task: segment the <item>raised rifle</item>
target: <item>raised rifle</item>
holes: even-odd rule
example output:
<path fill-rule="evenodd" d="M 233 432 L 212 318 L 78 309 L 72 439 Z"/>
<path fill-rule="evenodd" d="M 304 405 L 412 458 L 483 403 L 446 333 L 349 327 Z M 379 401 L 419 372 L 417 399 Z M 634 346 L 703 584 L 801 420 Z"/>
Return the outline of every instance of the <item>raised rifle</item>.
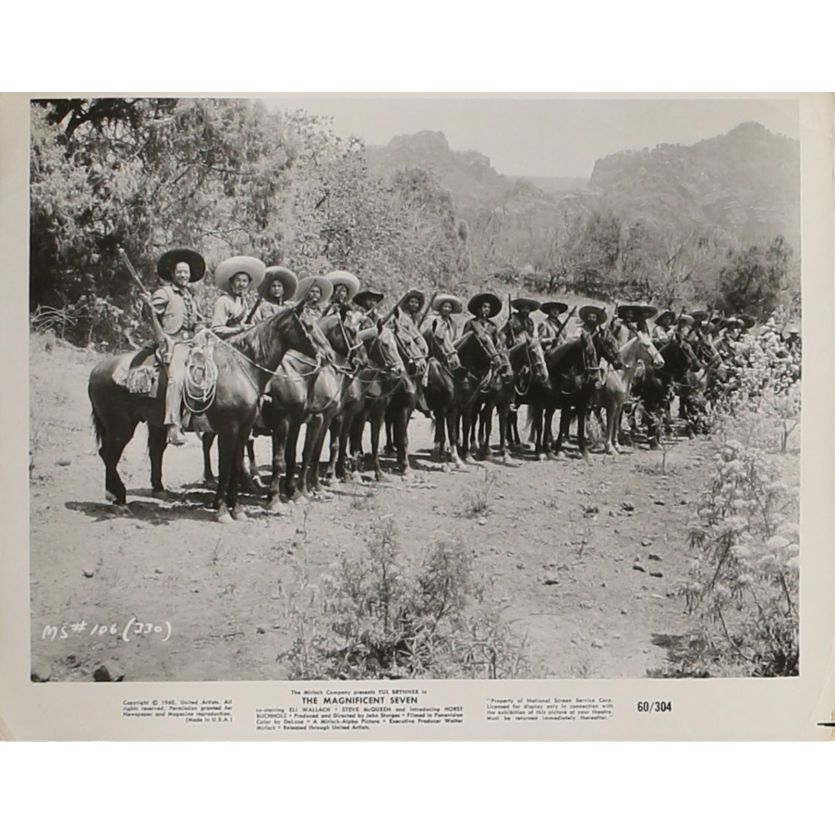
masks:
<path fill-rule="evenodd" d="M 432 296 L 421 317 L 420 321 L 418 325 L 418 331 L 421 328 L 428 314 L 432 308 L 433 303 L 438 294 L 437 290 Z"/>
<path fill-rule="evenodd" d="M 554 338 L 554 339 L 558 339 L 567 324 L 567 323 L 577 310 L 579 306 L 575 305 L 568 313 L 566 317 L 562 320 Z"/>
<path fill-rule="evenodd" d="M 151 309 L 151 322 L 155 339 L 160 346 L 168 345 L 168 337 L 163 330 L 156 313 L 148 298 L 150 294 L 144 285 L 137 271 L 132 263 L 123 247 L 118 246 L 117 250 L 129 273 L 136 283 L 142 292 L 144 299 Z"/>
<path fill-rule="evenodd" d="M 270 282 L 262 281 L 258 292 L 258 296 L 256 301 L 252 308 L 248 313 L 244 321 L 246 325 L 250 324 L 254 316 L 264 299 L 267 287 Z M 234 323 L 234 321 L 229 323 L 230 324 Z"/>
<path fill-rule="evenodd" d="M 395 313 L 399 307 L 409 294 L 408 292 L 401 296 L 401 297 L 398 301 L 389 312 L 382 320 L 383 324 L 387 323 L 389 320 Z"/>

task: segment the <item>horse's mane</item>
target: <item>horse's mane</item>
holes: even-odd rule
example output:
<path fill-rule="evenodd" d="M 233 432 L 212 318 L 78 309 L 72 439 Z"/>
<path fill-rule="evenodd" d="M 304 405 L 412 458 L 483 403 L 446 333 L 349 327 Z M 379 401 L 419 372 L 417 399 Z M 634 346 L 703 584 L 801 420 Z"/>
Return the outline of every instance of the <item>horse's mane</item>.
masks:
<path fill-rule="evenodd" d="M 222 341 L 255 361 L 259 362 L 271 352 L 277 331 L 280 327 L 280 322 L 294 315 L 296 309 L 292 306 L 283 308 L 271 316 L 239 334 L 233 335 Z"/>

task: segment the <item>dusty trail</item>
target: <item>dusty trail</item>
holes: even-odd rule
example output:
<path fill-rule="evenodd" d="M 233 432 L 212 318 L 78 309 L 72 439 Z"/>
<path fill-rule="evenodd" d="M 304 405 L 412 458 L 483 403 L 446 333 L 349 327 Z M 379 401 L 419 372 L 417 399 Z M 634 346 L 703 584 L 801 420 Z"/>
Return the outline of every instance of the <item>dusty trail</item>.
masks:
<path fill-rule="evenodd" d="M 408 481 L 390 473 L 383 483 L 336 485 L 326 498 L 287 506 L 285 516 L 270 516 L 261 497 L 245 496 L 250 521 L 223 527 L 213 522 L 209 491 L 198 481 L 201 471 L 200 445 L 193 435 L 184 448 L 166 450 L 164 475 L 173 498 L 163 501 L 151 498 L 144 427 L 139 428 L 119 467 L 128 488 L 128 510 L 118 511 L 105 502 L 102 467 L 90 432 L 85 380 L 97 356 L 58 343 L 47 352 L 42 336 L 32 339 L 31 607 L 33 672 L 50 680 L 89 680 L 100 665 L 131 680 L 282 679 L 287 673 L 275 657 L 292 641 L 290 607 L 300 589 L 300 573 L 313 585 L 340 549 L 360 548 L 367 519 L 391 513 L 396 517 L 403 550 L 423 549 L 434 539 L 457 536 L 477 553 L 477 567 L 491 577 L 504 606 L 504 616 L 519 635 L 526 635 L 532 658 L 547 675 L 559 677 L 640 677 L 665 661 L 664 636 L 680 634 L 687 627 L 682 601 L 672 596 L 673 586 L 686 574 L 686 535 L 692 504 L 705 481 L 706 440 L 682 441 L 667 454 L 666 473 L 658 473 L 661 453 L 640 450 L 614 458 L 601 455 L 543 463 L 532 460 L 478 464 L 463 472 L 445 472 L 427 456 L 431 445 L 429 422 L 419 415 L 409 427 L 416 469 Z M 144 623 L 172 625 L 171 639 L 152 631 L 123 643 L 121 630 L 133 617 Z M 481 489 L 495 476 L 486 516 L 467 517 L 468 493 Z M 64 639 L 43 634 L 48 627 L 81 622 L 87 626 Z M 117 625 L 117 635 L 90 636 L 95 625 Z M 268 460 L 268 441 L 259 438 L 256 451 L 264 468 Z"/>

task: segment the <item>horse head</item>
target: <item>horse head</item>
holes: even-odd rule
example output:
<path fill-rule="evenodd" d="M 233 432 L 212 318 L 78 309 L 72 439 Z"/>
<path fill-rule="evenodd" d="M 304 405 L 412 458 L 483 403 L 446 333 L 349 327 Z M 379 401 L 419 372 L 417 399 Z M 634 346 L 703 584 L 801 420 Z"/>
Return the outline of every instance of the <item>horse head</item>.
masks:
<path fill-rule="evenodd" d="M 393 331 L 397 346 L 409 375 L 415 377 L 424 375 L 428 358 L 428 347 L 425 341 L 410 318 L 400 316 L 399 308 L 397 308 L 394 317 Z"/>
<path fill-rule="evenodd" d="M 594 349 L 596 352 L 595 365 L 598 357 L 606 360 L 609 365 L 617 369 L 623 368 L 623 365 L 620 354 L 620 345 L 614 333 L 608 328 L 597 328 L 592 339 Z"/>
<path fill-rule="evenodd" d="M 664 359 L 660 351 L 656 348 L 649 335 L 641 331 L 635 333 L 637 352 L 637 358 L 641 360 L 647 365 L 651 365 L 656 369 L 662 368 L 665 363 Z"/>
<path fill-rule="evenodd" d="M 316 318 L 309 309 L 305 307 L 306 300 L 304 298 L 288 308 L 283 316 L 281 312 L 276 315 L 275 319 L 280 319 L 279 332 L 288 350 L 295 350 L 311 358 L 318 360 L 322 359 L 322 345 L 321 334 L 316 327 Z"/>
<path fill-rule="evenodd" d="M 370 361 L 389 375 L 393 377 L 401 377 L 406 375 L 406 368 L 401 358 L 393 332 L 383 327 L 382 322 L 378 322 L 376 326 L 363 330 L 358 334 L 364 343 Z"/>
<path fill-rule="evenodd" d="M 458 372 L 462 368 L 459 356 L 446 329 L 438 329 L 438 320 L 434 319 L 430 328 L 424 331 L 423 337 L 427 345 L 430 356 L 454 373 Z"/>

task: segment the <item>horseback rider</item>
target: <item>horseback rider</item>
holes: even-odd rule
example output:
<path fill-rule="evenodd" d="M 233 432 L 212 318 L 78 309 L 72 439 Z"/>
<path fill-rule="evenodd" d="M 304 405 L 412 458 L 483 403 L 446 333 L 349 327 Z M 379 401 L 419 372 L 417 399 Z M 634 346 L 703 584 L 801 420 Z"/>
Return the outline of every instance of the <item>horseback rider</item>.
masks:
<path fill-rule="evenodd" d="M 251 256 L 233 256 L 220 263 L 214 273 L 215 284 L 224 293 L 215 301 L 211 325 L 212 332 L 223 339 L 242 332 L 247 326 L 244 321 L 247 311 L 244 295 L 253 284 L 259 284 L 263 281 L 266 267 L 262 261 Z"/>
<path fill-rule="evenodd" d="M 463 310 L 463 304 L 456 296 L 448 294 L 438 294 L 432 303 L 432 309 L 436 315 L 433 320 L 433 325 L 441 334 L 445 333 L 452 344 L 456 341 L 459 335 L 457 322 L 452 318 L 454 314 L 460 314 Z"/>
<path fill-rule="evenodd" d="M 655 316 L 657 312 L 657 308 L 649 304 L 635 303 L 629 303 L 618 305 L 616 309 L 616 315 L 626 326 L 630 333 L 641 331 L 649 334 L 649 328 L 647 324 L 647 319 Z"/>
<path fill-rule="evenodd" d="M 666 309 L 655 318 L 652 330 L 651 337 L 657 348 L 661 347 L 670 341 L 672 334 L 671 327 L 676 320 L 676 315 L 672 310 Z"/>
<path fill-rule="evenodd" d="M 353 299 L 354 303 L 362 312 L 362 316 L 359 328 L 364 329 L 375 327 L 383 320 L 376 308 L 384 300 L 384 293 L 370 288 L 361 291 L 356 294 Z"/>
<path fill-rule="evenodd" d="M 522 341 L 534 338 L 535 326 L 530 314 L 540 308 L 540 302 L 525 298 L 518 298 L 511 301 L 511 306 L 514 311 L 501 329 L 501 333 L 506 337 L 508 346 L 512 347 Z"/>
<path fill-rule="evenodd" d="M 349 272 L 342 270 L 335 270 L 323 277 L 330 282 L 333 288 L 330 303 L 321 315 L 326 316 L 335 314 L 340 315 L 343 309 L 350 309 L 352 301 L 360 289 L 360 281 L 356 276 Z"/>
<path fill-rule="evenodd" d="M 607 314 L 604 308 L 594 305 L 583 305 L 578 312 L 578 316 L 582 322 L 577 336 L 582 339 L 586 335 L 589 339 L 593 339 L 598 329 L 604 325 L 607 319 Z M 595 382 L 595 388 L 600 389 L 603 385 L 603 375 L 596 370 L 597 378 Z M 587 370 L 590 374 L 592 369 Z"/>
<path fill-rule="evenodd" d="M 204 321 L 196 301 L 188 285 L 197 282 L 204 276 L 206 268 L 204 258 L 193 250 L 180 248 L 165 252 L 157 262 L 157 273 L 163 282 L 162 286 L 145 299 L 156 317 L 164 339 L 158 339 L 158 352 L 161 361 L 167 368 L 167 384 L 165 400 L 165 423 L 168 444 L 181 445 L 186 442 L 181 427 L 182 394 L 185 378 L 185 367 L 191 340 L 198 329 L 204 326 Z"/>
<path fill-rule="evenodd" d="M 419 327 L 421 323 L 421 313 L 424 307 L 426 299 L 425 294 L 416 288 L 411 288 L 401 300 L 399 304 L 400 309 Z"/>
<path fill-rule="evenodd" d="M 548 301 L 540 305 L 540 309 L 548 317 L 539 323 L 537 334 L 544 350 L 558 346 L 565 341 L 564 323 L 559 320 L 560 315 L 568 310 L 568 304 L 556 301 Z"/>
<path fill-rule="evenodd" d="M 330 279 L 323 276 L 309 276 L 299 281 L 298 289 L 296 295 L 296 299 L 305 299 L 305 309 L 315 319 L 322 317 L 325 306 L 332 296 L 334 287 Z"/>
<path fill-rule="evenodd" d="M 259 293 L 262 297 L 257 307 L 251 315 L 250 323 L 255 324 L 271 317 L 285 307 L 289 301 L 293 299 L 298 289 L 298 279 L 295 273 L 286 267 L 276 266 L 271 266 L 266 271 L 263 279 L 258 288 Z"/>
<path fill-rule="evenodd" d="M 497 344 L 499 328 L 492 320 L 501 311 L 502 305 L 501 301 L 495 294 L 488 292 L 475 294 L 468 302 L 467 309 L 474 316 L 464 324 L 462 334 L 472 332 L 489 337 L 493 344 Z"/>

